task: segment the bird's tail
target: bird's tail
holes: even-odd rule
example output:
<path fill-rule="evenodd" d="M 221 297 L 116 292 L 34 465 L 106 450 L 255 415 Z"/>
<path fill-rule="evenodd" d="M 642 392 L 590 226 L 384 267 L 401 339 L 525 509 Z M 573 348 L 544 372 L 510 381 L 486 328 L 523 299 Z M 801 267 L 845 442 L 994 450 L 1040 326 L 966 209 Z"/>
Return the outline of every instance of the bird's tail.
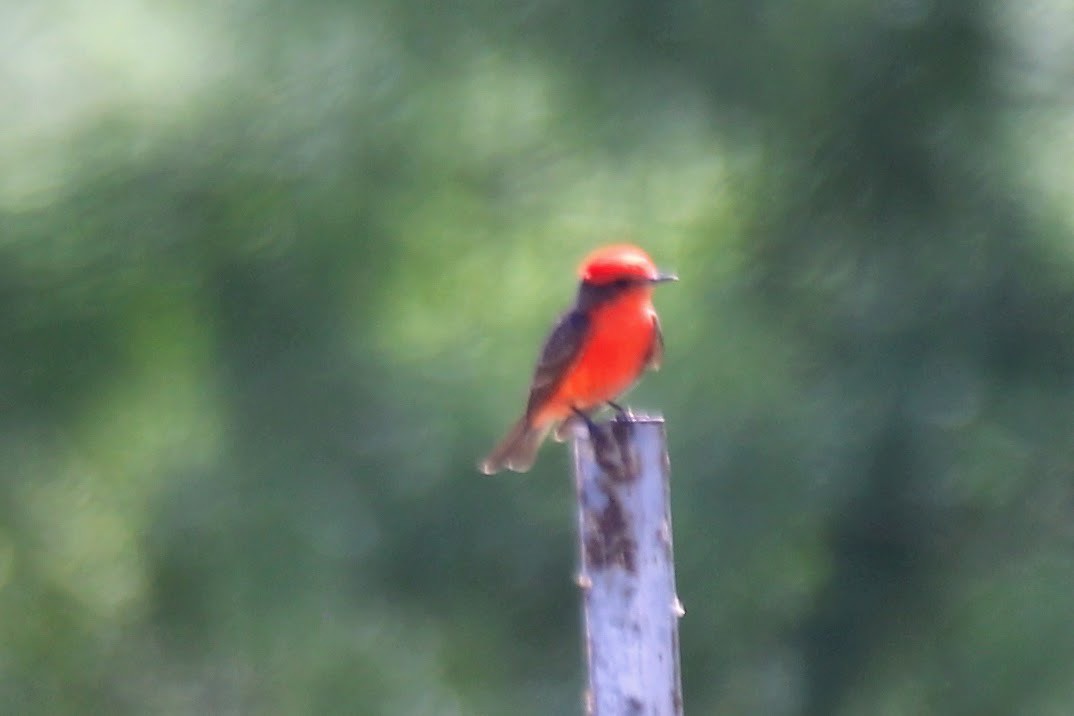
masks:
<path fill-rule="evenodd" d="M 536 460 L 536 454 L 548 431 L 548 427 L 536 427 L 530 424 L 528 417 L 524 415 L 511 429 L 503 439 L 479 465 L 481 472 L 492 475 L 506 468 L 516 472 L 527 472 Z"/>

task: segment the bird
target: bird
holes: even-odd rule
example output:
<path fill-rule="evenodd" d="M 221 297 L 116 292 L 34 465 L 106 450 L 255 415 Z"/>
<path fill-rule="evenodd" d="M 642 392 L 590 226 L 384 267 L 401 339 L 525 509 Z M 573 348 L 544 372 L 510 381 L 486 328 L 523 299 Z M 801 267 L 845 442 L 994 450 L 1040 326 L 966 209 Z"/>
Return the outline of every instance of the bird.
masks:
<path fill-rule="evenodd" d="M 535 462 L 537 452 L 549 431 L 556 428 L 556 439 L 565 440 L 575 422 L 582 421 L 592 430 L 591 413 L 607 405 L 621 415 L 626 411 L 614 400 L 634 386 L 646 369 L 657 370 L 663 358 L 664 342 L 659 320 L 651 299 L 655 284 L 679 280 L 676 275 L 659 271 L 647 253 L 633 244 L 613 244 L 599 247 L 584 258 L 578 269 L 580 281 L 574 306 L 561 315 L 543 344 L 533 377 L 525 410 L 500 442 L 477 467 L 488 476 L 504 470 L 527 472 Z"/>

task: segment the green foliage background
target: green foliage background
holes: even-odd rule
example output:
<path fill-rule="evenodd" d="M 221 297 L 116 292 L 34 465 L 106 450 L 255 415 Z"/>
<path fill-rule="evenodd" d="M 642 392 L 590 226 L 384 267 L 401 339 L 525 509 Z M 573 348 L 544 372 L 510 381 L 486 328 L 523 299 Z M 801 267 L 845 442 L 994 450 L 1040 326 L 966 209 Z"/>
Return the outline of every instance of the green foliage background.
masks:
<path fill-rule="evenodd" d="M 1074 708 L 1074 81 L 1074 10 L 1064 1 L 928 0 L 486 2 L 48 1 L 0 4 L 0 711 L 12 714 L 578 714 L 582 684 L 571 496 L 564 449 L 548 445 L 531 475 L 483 479 L 473 466 L 520 409 L 534 354 L 554 315 L 572 299 L 576 261 L 605 240 L 633 239 L 684 280 L 657 295 L 668 343 L 664 372 L 649 377 L 629 400 L 669 419 L 686 712 L 697 715 L 1070 714 Z"/>

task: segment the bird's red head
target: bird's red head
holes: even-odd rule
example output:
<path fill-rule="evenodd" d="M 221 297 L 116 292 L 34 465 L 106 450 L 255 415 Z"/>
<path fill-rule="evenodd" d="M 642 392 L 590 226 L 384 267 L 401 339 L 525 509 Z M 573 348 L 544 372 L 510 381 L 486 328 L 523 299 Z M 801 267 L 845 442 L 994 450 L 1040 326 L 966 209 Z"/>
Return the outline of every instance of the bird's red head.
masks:
<path fill-rule="evenodd" d="M 592 252 L 584 259 L 579 268 L 579 275 L 584 282 L 598 286 L 607 285 L 617 281 L 626 280 L 649 282 L 676 280 L 675 276 L 660 272 L 646 253 L 638 247 L 630 244 L 616 244 L 602 247 Z"/>

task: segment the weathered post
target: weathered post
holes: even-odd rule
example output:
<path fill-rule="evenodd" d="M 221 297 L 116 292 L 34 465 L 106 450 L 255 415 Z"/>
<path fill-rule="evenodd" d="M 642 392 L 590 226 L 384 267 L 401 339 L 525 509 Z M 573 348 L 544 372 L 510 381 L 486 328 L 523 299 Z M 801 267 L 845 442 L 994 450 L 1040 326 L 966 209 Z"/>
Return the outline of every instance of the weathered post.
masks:
<path fill-rule="evenodd" d="M 677 622 L 684 612 L 676 595 L 669 496 L 669 467 L 663 418 L 656 417 L 628 417 L 594 425 L 589 435 L 580 432 L 573 443 L 581 562 L 579 580 L 584 602 L 585 647 L 588 669 L 586 712 L 589 716 L 682 716 Z"/>

